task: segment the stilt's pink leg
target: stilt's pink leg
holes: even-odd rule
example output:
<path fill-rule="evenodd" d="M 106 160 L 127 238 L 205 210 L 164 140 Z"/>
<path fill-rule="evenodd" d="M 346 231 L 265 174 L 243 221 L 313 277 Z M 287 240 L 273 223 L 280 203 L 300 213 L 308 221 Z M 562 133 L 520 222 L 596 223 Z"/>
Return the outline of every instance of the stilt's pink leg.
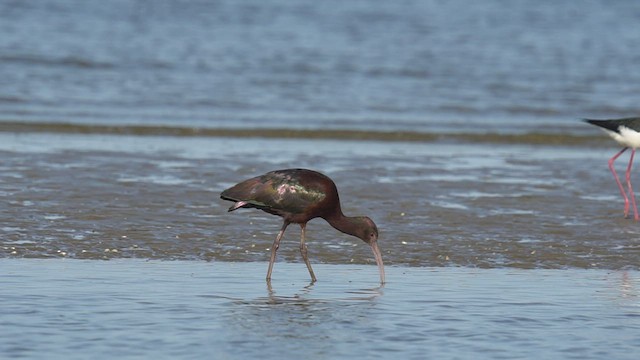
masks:
<path fill-rule="evenodd" d="M 628 167 L 626 173 L 626 180 L 628 188 L 629 197 L 631 198 L 631 205 L 633 206 L 634 214 L 634 218 L 637 222 L 640 218 L 636 204 L 635 199 L 634 191 L 633 191 L 630 179 L 631 177 L 631 173 L 632 165 L 635 153 L 635 149 L 632 149 L 632 150 Z"/>
<path fill-rule="evenodd" d="M 625 147 L 608 161 L 609 168 L 612 173 L 619 188 L 620 192 L 624 199 L 625 204 L 624 209 L 624 213 L 625 219 L 628 215 L 629 211 L 629 200 L 616 172 L 614 168 L 614 163 L 617 158 L 629 148 Z"/>

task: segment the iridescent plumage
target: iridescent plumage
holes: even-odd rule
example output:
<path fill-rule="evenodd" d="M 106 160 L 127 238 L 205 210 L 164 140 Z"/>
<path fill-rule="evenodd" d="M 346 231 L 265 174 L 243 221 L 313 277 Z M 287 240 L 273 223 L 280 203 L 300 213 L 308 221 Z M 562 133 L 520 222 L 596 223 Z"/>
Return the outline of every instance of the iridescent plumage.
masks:
<path fill-rule="evenodd" d="M 346 217 L 342 212 L 337 189 L 334 182 L 328 177 L 318 172 L 305 169 L 284 169 L 270 172 L 241 182 L 221 193 L 221 199 L 236 202 L 228 210 L 233 211 L 239 208 L 257 208 L 271 214 L 283 217 L 284 223 L 273 245 L 266 281 L 270 281 L 276 253 L 285 230 L 290 223 L 296 223 L 300 225 L 302 230 L 300 246 L 301 253 L 313 281 L 317 280 L 308 259 L 305 241 L 305 233 L 306 223 L 310 220 L 317 217 L 323 218 L 339 231 L 358 237 L 371 246 L 380 272 L 381 283 L 385 282 L 384 268 L 380 251 L 377 244 L 378 231 L 374 222 L 367 217 Z"/>

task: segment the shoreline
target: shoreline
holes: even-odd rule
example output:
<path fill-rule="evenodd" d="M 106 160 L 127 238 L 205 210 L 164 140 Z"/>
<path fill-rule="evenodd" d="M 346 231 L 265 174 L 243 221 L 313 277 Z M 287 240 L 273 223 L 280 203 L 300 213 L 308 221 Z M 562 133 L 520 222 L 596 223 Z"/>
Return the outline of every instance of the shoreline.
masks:
<path fill-rule="evenodd" d="M 603 146 L 611 142 L 600 133 L 583 131 L 588 134 L 573 134 L 566 132 L 503 132 L 499 131 L 457 132 L 430 132 L 398 130 L 394 131 L 349 129 L 305 129 L 266 127 L 252 128 L 227 128 L 156 125 L 144 125 L 116 124 L 112 125 L 53 122 L 18 122 L 0 121 L 0 133 L 13 134 L 109 135 L 142 137 L 159 136 L 183 138 L 196 137 L 204 138 L 275 139 L 368 141 L 422 143 L 463 143 L 508 145 L 513 144 L 555 146 Z"/>

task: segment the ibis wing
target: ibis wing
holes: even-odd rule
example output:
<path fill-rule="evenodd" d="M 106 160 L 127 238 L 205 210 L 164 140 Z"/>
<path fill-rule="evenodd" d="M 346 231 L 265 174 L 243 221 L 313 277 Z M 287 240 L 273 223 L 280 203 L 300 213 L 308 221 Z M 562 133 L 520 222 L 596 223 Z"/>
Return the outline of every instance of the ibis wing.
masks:
<path fill-rule="evenodd" d="M 223 199 L 246 203 L 237 207 L 254 207 L 280 214 L 289 213 L 297 214 L 302 213 L 310 207 L 317 204 L 324 199 L 325 195 L 322 189 L 313 187 L 308 185 L 304 186 L 295 178 L 282 173 L 272 172 L 261 176 L 246 180 L 222 192 L 221 196 Z"/>

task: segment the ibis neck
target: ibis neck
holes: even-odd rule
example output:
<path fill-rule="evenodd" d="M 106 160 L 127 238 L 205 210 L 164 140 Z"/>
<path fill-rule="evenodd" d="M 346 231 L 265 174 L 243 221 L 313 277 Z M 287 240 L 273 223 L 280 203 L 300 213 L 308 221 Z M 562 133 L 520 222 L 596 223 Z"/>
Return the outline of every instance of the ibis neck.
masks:
<path fill-rule="evenodd" d="M 358 220 L 359 218 L 355 217 L 351 217 L 345 216 L 341 211 L 337 211 L 336 215 L 324 218 L 331 226 L 340 231 L 347 234 L 358 237 L 358 230 L 361 226 L 361 224 Z"/>

